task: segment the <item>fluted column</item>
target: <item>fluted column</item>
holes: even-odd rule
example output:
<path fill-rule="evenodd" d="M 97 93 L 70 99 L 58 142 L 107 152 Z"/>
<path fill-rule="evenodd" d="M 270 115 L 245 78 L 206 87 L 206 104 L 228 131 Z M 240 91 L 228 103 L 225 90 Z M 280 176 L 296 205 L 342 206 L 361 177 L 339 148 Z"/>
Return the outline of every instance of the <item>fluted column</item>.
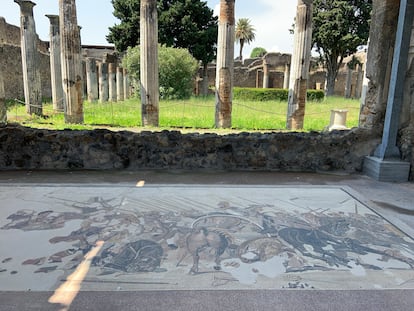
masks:
<path fill-rule="evenodd" d="M 64 97 L 62 77 L 61 49 L 60 37 L 59 20 L 59 15 L 45 15 L 49 18 L 50 24 L 50 57 L 51 79 L 52 94 L 53 110 L 62 112 L 64 109 Z"/>
<path fill-rule="evenodd" d="M 124 99 L 124 83 L 123 72 L 123 68 L 118 66 L 116 70 L 116 85 L 117 97 L 117 101 L 123 101 Z"/>
<path fill-rule="evenodd" d="M 111 62 L 109 63 L 108 64 L 108 75 L 109 95 L 109 101 L 114 102 L 116 102 L 117 98 L 116 91 L 116 63 Z"/>
<path fill-rule="evenodd" d="M 129 75 L 127 69 L 124 68 L 123 71 L 123 80 L 124 94 L 124 98 L 125 100 L 129 98 L 130 94 L 130 86 Z"/>
<path fill-rule="evenodd" d="M 86 61 L 86 69 L 87 89 L 87 93 L 88 101 L 91 102 L 98 100 L 98 78 L 96 60 L 92 58 L 87 58 Z"/>
<path fill-rule="evenodd" d="M 59 0 L 60 29 L 61 41 L 61 50 L 62 72 L 63 86 L 66 104 L 65 111 L 65 122 L 78 124 L 83 123 L 83 77 L 80 35 L 80 30 L 77 23 L 77 16 L 75 0 Z"/>
<path fill-rule="evenodd" d="M 100 62 L 98 63 L 99 81 L 99 101 L 102 103 L 107 102 L 109 97 L 108 75 L 108 64 L 104 62 Z"/>
<path fill-rule="evenodd" d="M 26 108 L 26 113 L 31 114 L 42 115 L 42 103 L 41 80 L 39 64 L 39 56 L 37 48 L 37 38 L 35 24 L 33 13 L 33 8 L 36 4 L 32 1 L 18 0 L 14 0 L 20 7 L 21 24 L 20 28 L 21 34 L 21 42 L 22 62 L 24 89 Z"/>

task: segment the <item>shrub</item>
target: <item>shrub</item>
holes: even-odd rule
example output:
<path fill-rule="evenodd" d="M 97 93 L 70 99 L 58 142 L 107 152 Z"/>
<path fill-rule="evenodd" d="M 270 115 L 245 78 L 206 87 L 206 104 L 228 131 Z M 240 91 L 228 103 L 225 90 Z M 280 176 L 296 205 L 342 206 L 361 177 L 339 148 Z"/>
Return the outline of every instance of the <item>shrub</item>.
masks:
<path fill-rule="evenodd" d="M 288 93 L 289 93 L 287 89 L 280 89 L 270 88 L 266 89 L 260 88 L 239 88 L 235 87 L 233 90 L 234 99 L 257 101 L 288 101 Z M 320 101 L 324 99 L 324 92 L 320 90 L 307 90 L 307 99 L 311 101 Z"/>
<path fill-rule="evenodd" d="M 263 57 L 267 53 L 266 49 L 265 49 L 261 47 L 256 47 L 251 51 L 250 58 L 254 58 Z"/>
<path fill-rule="evenodd" d="M 159 74 L 160 96 L 163 99 L 185 99 L 190 97 L 193 92 L 193 79 L 198 69 L 198 63 L 186 49 L 169 47 L 163 46 L 159 46 L 158 54 L 159 52 Z M 129 48 L 126 55 L 123 60 L 123 64 L 128 70 L 135 81 L 139 81 L 140 75 L 140 48 L 138 46 L 133 48 Z M 139 91 L 139 86 L 135 88 Z"/>

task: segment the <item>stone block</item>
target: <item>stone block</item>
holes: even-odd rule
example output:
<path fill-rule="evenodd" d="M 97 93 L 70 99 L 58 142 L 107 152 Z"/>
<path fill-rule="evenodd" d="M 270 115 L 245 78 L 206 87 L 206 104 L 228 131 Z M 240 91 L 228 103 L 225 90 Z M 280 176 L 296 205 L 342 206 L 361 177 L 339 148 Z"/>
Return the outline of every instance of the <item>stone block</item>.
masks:
<path fill-rule="evenodd" d="M 407 182 L 409 178 L 410 168 L 410 163 L 399 160 L 388 160 L 382 159 L 375 157 L 370 156 L 365 158 L 363 167 L 364 173 L 370 177 L 380 181 L 389 182 Z"/>

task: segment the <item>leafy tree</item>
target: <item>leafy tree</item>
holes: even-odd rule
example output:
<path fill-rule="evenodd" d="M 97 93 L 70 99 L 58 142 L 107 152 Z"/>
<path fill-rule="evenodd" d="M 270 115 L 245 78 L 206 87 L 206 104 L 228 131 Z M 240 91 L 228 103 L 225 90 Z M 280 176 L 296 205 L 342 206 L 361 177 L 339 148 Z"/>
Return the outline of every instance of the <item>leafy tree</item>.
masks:
<path fill-rule="evenodd" d="M 182 99 L 189 98 L 193 91 L 193 79 L 198 68 L 198 61 L 185 49 L 168 47 L 164 45 L 159 47 L 159 71 L 160 97 L 164 99 Z M 127 52 L 123 60 L 123 66 L 128 69 L 135 82 L 139 82 L 140 72 L 140 50 L 139 46 L 132 48 L 128 48 Z M 135 87 L 138 91 L 140 89 L 137 84 Z"/>
<path fill-rule="evenodd" d="M 256 47 L 251 51 L 250 58 L 264 57 L 263 56 L 267 54 L 267 52 L 265 48 L 260 47 Z"/>
<path fill-rule="evenodd" d="M 358 46 L 366 44 L 369 34 L 370 22 L 370 18 L 372 7 L 372 0 L 349 0 L 345 1 L 339 0 L 314 0 L 313 5 L 313 45 L 319 53 L 327 71 L 327 95 L 333 95 L 335 86 L 335 81 L 340 67 L 345 56 L 350 55 L 356 52 Z"/>
<path fill-rule="evenodd" d="M 207 64 L 215 59 L 218 28 L 218 22 L 211 9 L 207 5 L 207 1 L 193 0 L 158 0 L 159 40 L 160 43 L 170 47 L 183 48 L 187 49 L 193 56 L 203 64 L 204 68 L 203 76 L 204 80 L 208 82 L 207 75 Z M 114 16 L 118 18 L 122 23 L 109 28 L 108 42 L 114 43 L 118 51 L 124 51 L 129 47 L 133 47 L 139 45 L 140 31 L 139 22 L 140 24 L 140 0 L 112 0 L 114 11 Z"/>
<path fill-rule="evenodd" d="M 240 45 L 240 49 L 239 58 L 241 61 L 243 58 L 242 53 L 244 45 L 244 44 L 248 44 L 254 40 L 255 38 L 255 29 L 251 24 L 250 19 L 246 18 L 240 18 L 237 22 L 235 32 L 235 37 L 236 41 L 238 41 Z"/>

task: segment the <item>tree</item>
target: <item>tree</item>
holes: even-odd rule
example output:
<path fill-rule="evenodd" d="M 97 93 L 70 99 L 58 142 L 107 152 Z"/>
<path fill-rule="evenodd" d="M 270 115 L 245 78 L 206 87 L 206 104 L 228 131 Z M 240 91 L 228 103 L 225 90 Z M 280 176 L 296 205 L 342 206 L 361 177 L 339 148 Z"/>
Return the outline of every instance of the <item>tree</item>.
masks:
<path fill-rule="evenodd" d="M 163 45 L 159 47 L 158 61 L 159 68 L 160 97 L 164 99 L 184 99 L 191 96 L 193 89 L 193 79 L 198 68 L 198 61 L 185 49 L 168 47 Z M 139 81 L 140 73 L 140 49 L 139 46 L 132 48 L 129 47 L 123 60 L 123 65 L 128 71 L 135 82 Z M 134 87 L 139 91 L 139 86 Z"/>
<path fill-rule="evenodd" d="M 326 96 L 334 95 L 335 82 L 339 69 L 345 56 L 350 55 L 356 52 L 358 46 L 366 44 L 369 36 L 370 20 L 370 16 L 372 8 L 372 0 L 349 0 L 345 1 L 337 0 L 314 0 L 313 25 L 313 45 L 319 53 L 322 61 L 327 71 L 327 77 Z"/>
<path fill-rule="evenodd" d="M 267 52 L 265 48 L 260 47 L 256 47 L 251 51 L 250 58 L 255 58 L 262 57 L 267 54 Z"/>
<path fill-rule="evenodd" d="M 251 24 L 250 19 L 246 18 L 240 18 L 237 22 L 235 32 L 235 37 L 236 41 L 238 41 L 240 45 L 240 49 L 239 58 L 241 61 L 243 58 L 242 54 L 243 50 L 244 44 L 248 44 L 254 40 L 255 38 L 255 29 Z"/>
<path fill-rule="evenodd" d="M 214 12 L 207 5 L 207 1 L 193 0 L 158 0 L 159 40 L 160 43 L 170 47 L 183 48 L 187 49 L 193 56 L 203 64 L 204 70 L 203 75 L 205 80 L 208 84 L 207 73 L 207 64 L 215 59 L 216 53 L 217 34 L 218 30 L 217 19 L 213 14 Z M 124 51 L 129 47 L 133 47 L 139 44 L 139 16 L 140 0 L 112 0 L 114 11 L 114 16 L 118 18 L 122 23 L 109 28 L 108 42 L 114 43 L 118 51 Z"/>

